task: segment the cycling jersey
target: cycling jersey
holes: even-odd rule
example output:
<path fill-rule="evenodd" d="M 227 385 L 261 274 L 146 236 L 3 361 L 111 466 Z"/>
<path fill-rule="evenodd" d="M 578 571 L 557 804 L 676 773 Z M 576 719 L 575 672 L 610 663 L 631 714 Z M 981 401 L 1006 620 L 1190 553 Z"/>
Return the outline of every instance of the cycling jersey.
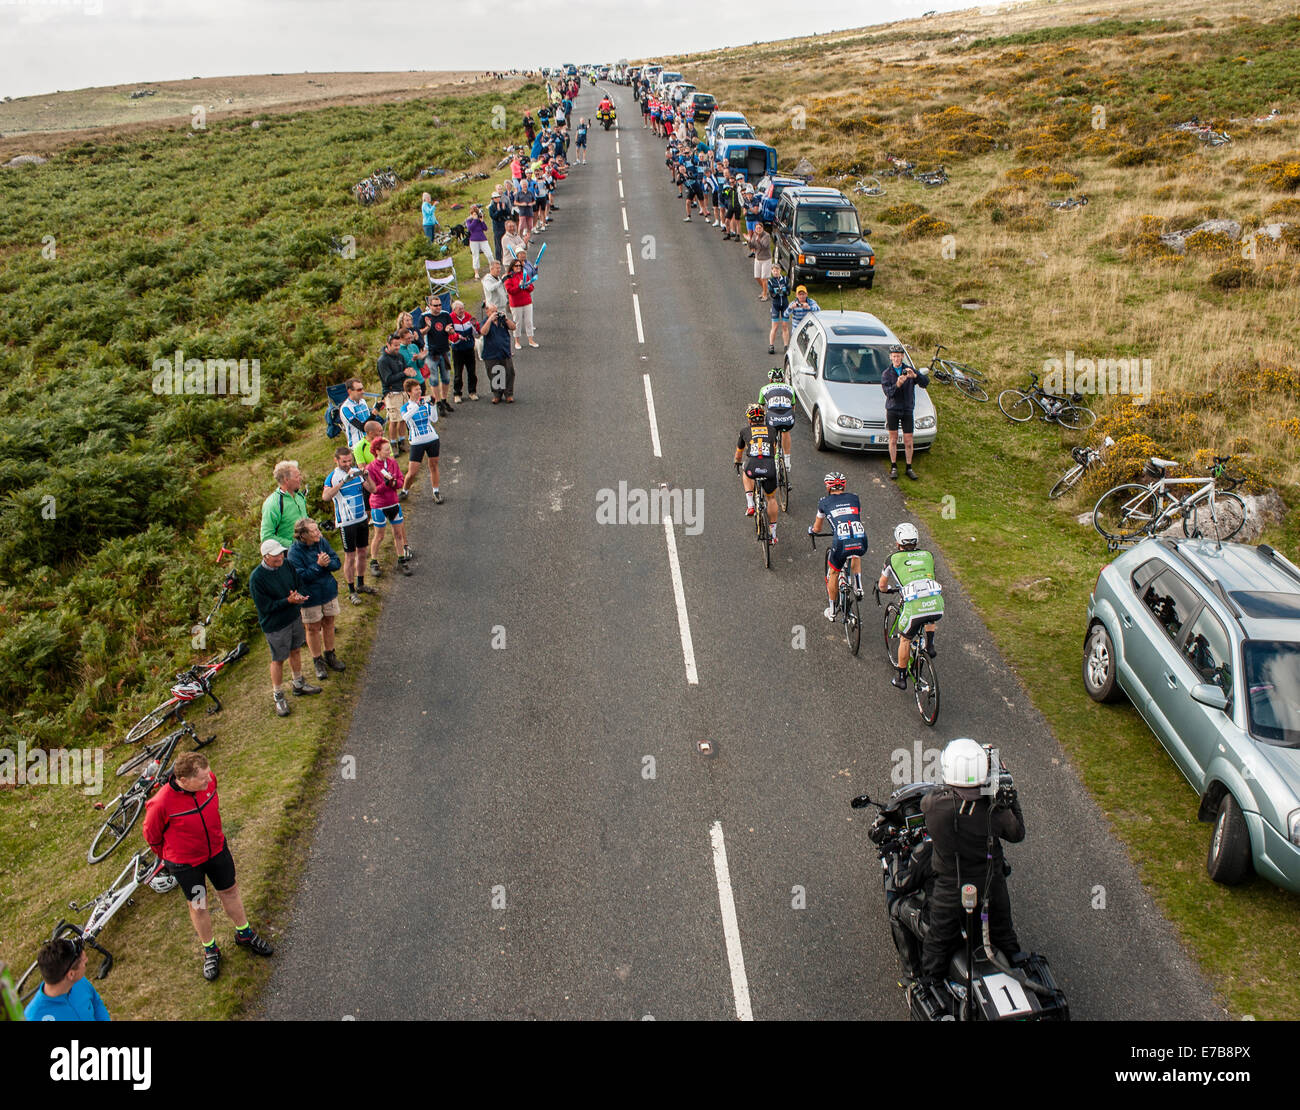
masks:
<path fill-rule="evenodd" d="M 858 495 L 846 492 L 826 495 L 818 501 L 817 514 L 829 522 L 834 539 L 828 554 L 828 561 L 835 570 L 843 569 L 848 558 L 860 556 L 867 550 L 868 543 L 864 525 L 861 519 L 861 509 Z"/>
<path fill-rule="evenodd" d="M 752 478 L 766 478 L 775 476 L 775 444 L 771 431 L 764 425 L 745 428 L 740 435 L 737 446 L 742 452 L 742 466 L 746 474 Z"/>
<path fill-rule="evenodd" d="M 806 302 L 802 303 L 796 299 L 790 302 L 782 317 L 788 318 L 793 326 L 797 326 L 808 313 L 821 310 L 819 304 L 810 297 Z"/>
<path fill-rule="evenodd" d="M 932 623 L 942 616 L 944 609 L 941 593 L 942 587 L 935 578 L 933 554 L 923 550 L 896 551 L 889 558 L 883 570 L 898 586 L 902 610 L 898 625 L 905 635 L 910 635 L 918 623 Z"/>
<path fill-rule="evenodd" d="M 360 475 L 351 476 L 345 469 L 336 467 L 327 478 L 324 484 L 324 489 L 335 487 L 339 489 L 333 500 L 333 504 L 336 524 L 340 529 L 367 519 L 364 486 Z"/>
<path fill-rule="evenodd" d="M 368 404 L 364 398 L 354 402 L 349 398 L 339 405 L 339 414 L 342 422 L 347 444 L 352 449 L 365 437 L 364 426 L 371 416 Z"/>
<path fill-rule="evenodd" d="M 765 406 L 768 427 L 774 430 L 783 430 L 791 427 L 795 424 L 794 396 L 790 387 L 782 383 L 769 383 L 760 390 L 759 402 Z"/>
<path fill-rule="evenodd" d="M 408 400 L 402 407 L 401 416 L 408 428 L 408 443 L 412 446 L 430 443 L 438 439 L 438 434 L 434 426 L 437 420 L 437 410 L 426 401 L 421 401 L 418 405 Z"/>

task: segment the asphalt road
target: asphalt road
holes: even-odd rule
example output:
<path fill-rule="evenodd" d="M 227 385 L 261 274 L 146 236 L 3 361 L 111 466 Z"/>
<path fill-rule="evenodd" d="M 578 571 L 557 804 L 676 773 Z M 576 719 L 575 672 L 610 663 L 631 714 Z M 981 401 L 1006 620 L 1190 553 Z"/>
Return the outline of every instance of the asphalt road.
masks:
<path fill-rule="evenodd" d="M 827 467 L 843 469 L 862 498 L 871 549 L 863 570 L 877 571 L 904 507 L 878 460 L 816 454 L 806 420 L 795 429 L 794 493 L 771 571 L 764 571 L 730 459 L 745 407 L 765 379 L 767 317 L 743 249 L 684 213 L 667 181 L 662 144 L 643 128 L 628 89 L 612 88 L 623 127 L 591 133 L 589 162 L 564 181 L 536 296 L 539 350 L 518 351 L 516 405 L 465 404 L 442 422 L 444 506 L 433 506 L 426 485 L 406 504 L 417 574 L 382 581 L 385 603 L 361 701 L 344 748 L 357 770 L 331 787 L 262 1011 L 267 1018 L 905 1019 L 866 812 L 848 809 L 854 793 L 885 797 L 900 752 L 937 748 L 960 734 L 999 744 L 1021 790 L 1029 837 L 1010 849 L 1012 902 L 1022 943 L 1049 956 L 1077 1019 L 1226 1017 L 1138 882 L 1131 865 L 936 551 L 947 600 L 937 659 L 944 697 L 937 729 L 921 724 L 911 697 L 890 687 L 870 593 L 860 657 L 822 619 L 821 560 L 804 538 Z M 602 523 L 598 509 L 619 487 L 692 491 L 676 523 Z M 590 117 L 597 98 L 586 89 L 577 110 Z"/>

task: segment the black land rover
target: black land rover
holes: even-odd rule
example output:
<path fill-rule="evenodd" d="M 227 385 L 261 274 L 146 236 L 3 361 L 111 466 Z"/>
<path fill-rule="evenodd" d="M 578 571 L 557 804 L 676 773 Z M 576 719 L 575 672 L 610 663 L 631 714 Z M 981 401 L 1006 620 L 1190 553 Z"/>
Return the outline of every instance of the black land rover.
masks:
<path fill-rule="evenodd" d="M 865 238 L 871 230 L 861 228 L 855 206 L 845 195 L 833 188 L 805 187 L 786 187 L 778 203 L 773 225 L 774 258 L 785 270 L 791 287 L 811 281 L 863 284 L 869 289 L 873 284 L 875 264 L 874 250 Z"/>

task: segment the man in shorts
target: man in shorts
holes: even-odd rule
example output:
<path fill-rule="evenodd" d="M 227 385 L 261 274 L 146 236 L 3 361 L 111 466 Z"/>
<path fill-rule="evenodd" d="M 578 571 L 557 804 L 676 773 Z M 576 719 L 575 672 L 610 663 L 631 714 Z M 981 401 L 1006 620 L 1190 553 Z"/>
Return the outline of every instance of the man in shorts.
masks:
<path fill-rule="evenodd" d="M 427 373 L 428 385 L 427 393 L 441 415 L 450 413 L 454 407 L 450 399 L 452 375 L 450 360 L 450 330 L 453 326 L 451 315 L 445 310 L 441 297 L 431 294 L 423 317 L 428 326 L 426 353 L 423 366 Z"/>
<path fill-rule="evenodd" d="M 322 688 L 307 683 L 302 673 L 301 650 L 307 641 L 299 607 L 308 598 L 297 589 L 297 577 L 292 567 L 286 564 L 286 547 L 272 537 L 261 544 L 262 562 L 249 574 L 248 589 L 257 609 L 258 619 L 271 651 L 270 672 L 276 714 L 282 717 L 289 715 L 290 709 L 283 687 L 284 662 L 288 659 L 292 675 L 292 690 L 295 696 L 319 694 Z"/>
<path fill-rule="evenodd" d="M 334 452 L 335 467 L 325 480 L 321 498 L 333 505 L 336 526 L 344 549 L 343 568 L 349 591 L 349 602 L 354 605 L 361 604 L 361 594 L 378 592 L 375 588 L 366 585 L 364 579 L 369 543 L 369 522 L 367 496 L 374 488 L 373 482 L 363 470 L 351 448 L 341 447 Z M 371 421 L 375 435 L 381 435 L 381 428 Z M 361 445 L 369 452 L 368 444 Z"/>
<path fill-rule="evenodd" d="M 188 903 L 191 921 L 202 945 L 204 978 L 210 982 L 218 978 L 221 956 L 207 904 L 207 884 L 210 879 L 227 916 L 235 926 L 235 944 L 259 956 L 271 957 L 274 948 L 255 932 L 248 921 L 237 882 L 235 864 L 221 826 L 216 780 L 205 757 L 199 752 L 184 752 L 176 758 L 173 768 L 147 802 L 143 830 L 144 839 L 180 887 Z"/>
<path fill-rule="evenodd" d="M 416 377 L 417 372 L 408 366 L 401 354 L 402 338 L 400 333 L 394 332 L 389 337 L 377 361 L 377 369 L 387 415 L 388 439 L 398 442 L 401 428 L 400 410 L 405 398 L 403 388 L 407 380 Z"/>
<path fill-rule="evenodd" d="M 914 427 L 915 387 L 928 388 L 929 378 L 925 373 L 912 366 L 904 366 L 904 348 L 894 344 L 889 351 L 891 363 L 881 374 L 881 385 L 886 398 L 886 424 L 890 462 L 890 479 L 898 479 L 897 454 L 899 430 L 903 434 L 906 474 L 912 480 L 919 479 L 912 466 L 914 450 L 913 431 Z"/>
<path fill-rule="evenodd" d="M 300 610 L 317 680 L 327 679 L 330 671 L 343 672 L 346 666 L 335 655 L 335 622 L 340 610 L 337 584 L 333 573 L 341 568 L 342 563 L 314 520 L 304 518 L 295 525 L 295 540 L 287 556 L 307 597 Z"/>
<path fill-rule="evenodd" d="M 434 502 L 441 505 L 445 500 L 440 492 L 439 472 L 440 439 L 436 428 L 438 413 L 436 408 L 423 399 L 420 384 L 411 381 L 406 387 L 407 400 L 402 409 L 402 416 L 408 429 L 409 457 L 409 466 L 403 482 L 400 498 L 405 499 L 412 484 L 427 457 Z"/>

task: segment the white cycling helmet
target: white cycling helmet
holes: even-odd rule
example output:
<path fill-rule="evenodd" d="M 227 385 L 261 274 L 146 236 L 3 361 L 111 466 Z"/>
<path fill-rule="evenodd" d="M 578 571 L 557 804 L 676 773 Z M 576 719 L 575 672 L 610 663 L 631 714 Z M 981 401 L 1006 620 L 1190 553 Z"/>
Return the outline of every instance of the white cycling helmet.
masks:
<path fill-rule="evenodd" d="M 148 882 L 151 889 L 160 894 L 165 894 L 176 888 L 177 884 L 177 880 L 169 874 L 161 872 Z"/>
<path fill-rule="evenodd" d="M 982 746 L 971 738 L 958 738 L 950 742 L 943 751 L 940 760 L 943 783 L 950 786 L 967 787 L 981 786 L 987 781 L 989 772 L 989 755 Z"/>
<path fill-rule="evenodd" d="M 909 522 L 903 522 L 896 527 L 893 534 L 895 542 L 899 547 L 915 546 L 919 541 L 919 534 L 915 526 Z"/>

